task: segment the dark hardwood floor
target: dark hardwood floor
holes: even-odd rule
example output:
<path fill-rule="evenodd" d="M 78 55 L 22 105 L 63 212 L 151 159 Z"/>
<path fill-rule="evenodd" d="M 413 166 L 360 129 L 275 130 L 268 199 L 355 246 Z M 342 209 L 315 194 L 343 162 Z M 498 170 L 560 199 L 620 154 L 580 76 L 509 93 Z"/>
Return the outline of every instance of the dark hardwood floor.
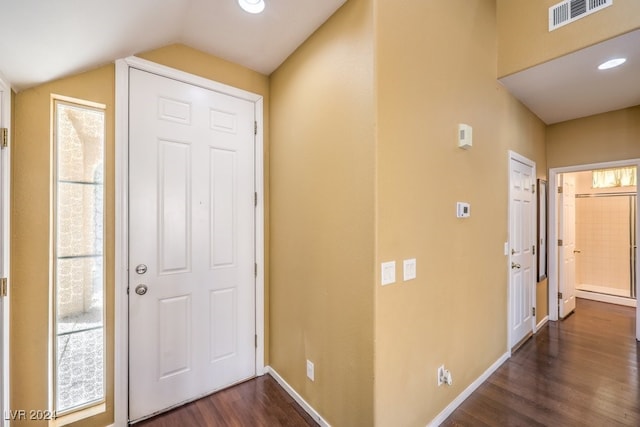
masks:
<path fill-rule="evenodd" d="M 237 385 L 153 418 L 134 424 L 135 427 L 275 427 L 283 426 L 296 427 L 314 426 L 318 425 L 280 386 L 270 375 L 265 375 Z"/>
<path fill-rule="evenodd" d="M 562 322 L 551 322 L 521 347 L 444 422 L 441 426 L 558 426 L 640 426 L 640 346 L 635 338 L 635 308 L 626 307 L 578 299 L 576 312 Z"/>
<path fill-rule="evenodd" d="M 635 339 L 635 309 L 579 299 L 576 312 L 564 321 L 550 323 L 521 347 L 444 422 L 442 426 L 482 427 L 549 426 L 559 427 L 572 426 L 640 426 L 640 346 Z M 265 375 L 135 425 L 141 427 L 190 427 L 209 426 L 213 427 L 236 426 L 240 427 L 317 426 L 314 421 L 270 376 Z"/>

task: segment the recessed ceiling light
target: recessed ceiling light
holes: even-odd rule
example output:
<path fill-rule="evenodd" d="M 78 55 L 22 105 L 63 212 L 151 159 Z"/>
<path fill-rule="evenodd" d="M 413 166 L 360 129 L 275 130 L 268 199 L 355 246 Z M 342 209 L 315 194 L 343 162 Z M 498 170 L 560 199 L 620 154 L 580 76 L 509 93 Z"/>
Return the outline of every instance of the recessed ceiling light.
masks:
<path fill-rule="evenodd" d="M 264 0 L 238 0 L 238 3 L 242 9 L 249 13 L 256 14 L 260 13 L 264 10 L 265 6 Z"/>
<path fill-rule="evenodd" d="M 599 65 L 598 68 L 600 70 L 604 70 L 616 67 L 626 62 L 626 58 L 616 58 L 607 61 Z"/>

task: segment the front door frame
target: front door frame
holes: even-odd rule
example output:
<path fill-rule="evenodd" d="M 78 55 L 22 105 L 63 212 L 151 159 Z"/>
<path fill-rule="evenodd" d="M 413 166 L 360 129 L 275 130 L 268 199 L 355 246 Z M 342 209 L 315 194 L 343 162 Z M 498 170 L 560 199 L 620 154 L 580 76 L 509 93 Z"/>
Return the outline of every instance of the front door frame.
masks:
<path fill-rule="evenodd" d="M 10 354 L 9 350 L 10 342 L 10 293 L 9 289 L 10 281 L 9 273 L 10 249 L 10 176 L 11 116 L 11 100 L 12 94 L 11 87 L 0 77 L 0 99 L 1 107 L 0 126 L 8 129 L 8 143 L 6 148 L 2 148 L 0 152 L 0 243 L 0 277 L 7 279 L 7 295 L 2 298 L 0 310 L 1 319 L 0 342 L 0 400 L 0 409 L 2 416 L 1 426 L 8 425 L 6 414 L 10 407 Z"/>
<path fill-rule="evenodd" d="M 568 173 L 635 165 L 640 172 L 640 159 L 629 159 L 616 161 L 561 167 L 549 169 L 548 208 L 548 243 L 549 241 L 548 254 L 548 275 L 549 279 L 548 284 L 548 294 L 549 320 L 556 321 L 559 319 L 558 309 L 559 305 L 558 292 L 559 287 L 558 250 L 557 244 L 558 238 L 558 214 L 557 210 L 558 182 L 559 175 L 563 173 Z M 640 342 L 640 304 L 636 304 L 636 339 Z M 640 224 L 640 215 L 636 215 L 636 242 L 640 236 L 640 230 L 637 229 Z M 640 261 L 636 255 L 636 271 L 640 271 Z M 640 197 L 636 197 L 636 200 L 638 204 L 636 212 L 640 212 Z M 638 196 L 640 195 L 640 186 L 636 186 L 636 191 Z"/>
<path fill-rule="evenodd" d="M 255 185 L 257 196 L 255 219 L 255 256 L 257 267 L 255 286 L 256 352 L 255 368 L 257 377 L 265 373 L 264 358 L 264 202 L 263 193 L 264 183 L 263 100 L 262 96 L 168 67 L 135 57 L 130 57 L 116 61 L 116 86 L 115 103 L 116 107 L 115 126 L 116 172 L 115 183 L 116 211 L 115 272 L 115 316 L 114 419 L 114 425 L 121 426 L 128 424 L 128 376 L 128 291 L 128 182 L 129 112 L 128 108 L 129 94 L 129 69 L 134 68 L 246 100 L 254 103 L 257 128 L 255 139 Z"/>

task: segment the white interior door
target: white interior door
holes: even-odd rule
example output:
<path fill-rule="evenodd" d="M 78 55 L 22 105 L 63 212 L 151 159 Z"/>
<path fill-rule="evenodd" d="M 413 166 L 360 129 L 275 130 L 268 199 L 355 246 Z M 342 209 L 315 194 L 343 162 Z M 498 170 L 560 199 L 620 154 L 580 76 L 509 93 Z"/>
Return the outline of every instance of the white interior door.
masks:
<path fill-rule="evenodd" d="M 510 158 L 510 165 L 510 293 L 510 347 L 514 347 L 529 335 L 533 333 L 535 321 L 533 314 L 534 302 L 533 293 L 535 289 L 534 253 L 535 237 L 535 210 L 534 185 L 535 181 L 534 166 L 518 159 Z"/>
<path fill-rule="evenodd" d="M 254 129 L 255 111 L 251 102 L 138 70 L 132 69 L 130 77 L 129 236 L 129 419 L 135 421 L 220 389 L 255 375 L 255 356 Z"/>
<path fill-rule="evenodd" d="M 575 278 L 576 272 L 575 257 L 575 178 L 572 174 L 562 174 L 560 177 L 560 187 L 558 191 L 559 223 L 558 221 L 559 277 L 559 317 L 564 318 L 574 311 L 576 305 L 575 296 L 576 292 L 575 287 Z"/>

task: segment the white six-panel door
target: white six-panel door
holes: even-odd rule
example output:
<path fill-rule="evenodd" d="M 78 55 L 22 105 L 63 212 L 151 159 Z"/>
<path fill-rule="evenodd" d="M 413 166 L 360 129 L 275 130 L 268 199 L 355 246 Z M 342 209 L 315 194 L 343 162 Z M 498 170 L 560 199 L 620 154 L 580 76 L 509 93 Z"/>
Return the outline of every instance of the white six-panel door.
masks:
<path fill-rule="evenodd" d="M 533 306 L 533 293 L 535 284 L 534 257 L 533 249 L 535 242 L 535 200 L 533 191 L 535 180 L 533 167 L 511 157 L 510 162 L 510 256 L 510 309 L 510 348 L 516 345 L 533 332 L 534 327 Z"/>
<path fill-rule="evenodd" d="M 255 362 L 254 123 L 254 103 L 142 71 L 131 69 L 130 82 L 129 225 L 129 419 L 138 420 L 215 391 L 255 375 Z"/>

